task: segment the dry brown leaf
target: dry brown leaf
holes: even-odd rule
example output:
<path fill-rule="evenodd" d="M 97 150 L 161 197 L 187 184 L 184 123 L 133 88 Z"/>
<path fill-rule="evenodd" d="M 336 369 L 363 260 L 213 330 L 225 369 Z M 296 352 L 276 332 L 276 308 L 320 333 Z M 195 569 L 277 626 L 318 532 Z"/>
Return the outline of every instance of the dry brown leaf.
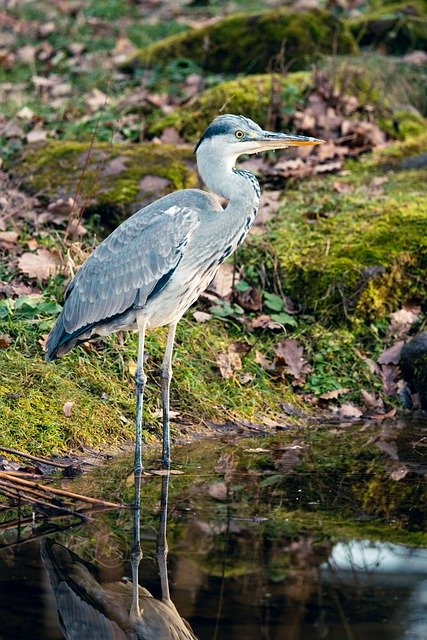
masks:
<path fill-rule="evenodd" d="M 397 411 L 396 407 L 391 409 L 391 410 L 386 413 L 376 414 L 370 416 L 371 419 L 376 421 L 381 422 L 384 420 L 394 417 Z"/>
<path fill-rule="evenodd" d="M 252 329 L 262 329 L 281 330 L 282 326 L 280 323 L 273 321 L 269 315 L 263 314 L 254 318 L 250 321 L 249 326 Z"/>
<path fill-rule="evenodd" d="M 362 389 L 361 394 L 363 401 L 366 407 L 372 409 L 380 409 L 380 410 L 384 408 L 384 404 L 381 398 L 377 397 L 375 393 Z"/>
<path fill-rule="evenodd" d="M 85 101 L 91 111 L 95 112 L 102 108 L 107 104 L 108 100 L 108 96 L 97 88 L 94 88 Z"/>
<path fill-rule="evenodd" d="M 259 311 L 262 307 L 262 294 L 260 290 L 255 287 L 251 287 L 251 288 L 243 292 L 239 292 L 237 295 L 237 302 L 244 310 L 249 311 Z"/>
<path fill-rule="evenodd" d="M 296 381 L 301 382 L 305 379 L 305 376 L 311 369 L 307 362 L 303 357 L 304 348 L 294 339 L 284 339 L 279 342 L 275 350 L 278 365 L 282 360 L 285 364 L 285 371 L 291 375 Z"/>
<path fill-rule="evenodd" d="M 390 327 L 390 331 L 391 335 L 398 337 L 405 336 L 403 335 L 407 334 L 413 324 L 417 321 L 419 314 L 419 306 L 411 309 L 403 308 L 391 314 L 390 313 L 391 322 Z"/>
<path fill-rule="evenodd" d="M 354 187 L 352 184 L 339 180 L 335 180 L 332 185 L 333 187 L 337 192 L 342 194 L 351 193 L 354 191 Z"/>
<path fill-rule="evenodd" d="M 241 347 L 242 343 L 237 343 L 237 342 L 229 345 L 227 353 L 217 354 L 216 361 L 220 370 L 221 376 L 225 379 L 231 378 L 236 371 L 242 369 L 242 362 L 239 354 L 246 350 L 247 352 L 247 345 L 244 351 Z"/>
<path fill-rule="evenodd" d="M 201 311 L 196 311 L 192 314 L 197 323 L 203 323 L 208 321 L 212 318 L 212 314 Z"/>
<path fill-rule="evenodd" d="M 380 376 L 382 381 L 383 391 L 386 395 L 394 396 L 397 392 L 398 382 L 400 378 L 400 370 L 398 366 L 390 364 L 385 364 L 387 365 L 382 365 L 381 370 Z"/>
<path fill-rule="evenodd" d="M 255 362 L 261 366 L 264 370 L 271 371 L 275 370 L 275 366 L 273 362 L 270 360 L 263 354 L 259 351 L 255 351 Z"/>
<path fill-rule="evenodd" d="M 5 244 L 15 244 L 18 238 L 18 233 L 14 231 L 0 231 L 0 243 Z"/>
<path fill-rule="evenodd" d="M 379 355 L 378 359 L 378 363 L 386 365 L 391 364 L 399 364 L 401 352 L 404 345 L 404 341 L 400 341 L 389 347 L 386 349 Z"/>
<path fill-rule="evenodd" d="M 239 279 L 238 274 L 235 272 L 233 263 L 223 263 L 219 268 L 214 278 L 206 291 L 216 294 L 219 298 L 224 299 L 231 297 L 233 286 Z"/>
<path fill-rule="evenodd" d="M 345 394 L 350 393 L 351 389 L 347 388 L 338 388 L 340 389 L 335 389 L 320 395 L 319 398 L 323 400 L 331 400 L 335 399 L 341 395 Z"/>
<path fill-rule="evenodd" d="M 0 349 L 6 349 L 11 345 L 12 341 L 10 335 L 6 334 L 0 334 Z"/>
<path fill-rule="evenodd" d="M 240 383 L 242 384 L 246 384 L 252 381 L 253 381 L 254 377 L 255 377 L 254 374 L 248 373 L 241 373 L 243 374 L 238 374 L 237 377 Z"/>
<path fill-rule="evenodd" d="M 57 273 L 59 269 L 59 262 L 58 257 L 45 248 L 40 248 L 34 253 L 25 252 L 18 260 L 18 267 L 23 273 L 30 277 L 45 280 Z"/>
<path fill-rule="evenodd" d="M 26 137 L 28 144 L 35 144 L 46 141 L 47 139 L 47 132 L 48 131 L 35 129 L 27 133 Z"/>
<path fill-rule="evenodd" d="M 26 120 L 32 120 L 35 114 L 34 113 L 29 107 L 25 106 L 24 106 L 17 112 L 16 116 L 21 119 Z"/>
<path fill-rule="evenodd" d="M 178 131 L 178 130 L 172 127 L 166 127 L 163 131 L 161 137 L 160 135 L 160 140 L 165 143 L 170 144 L 175 144 L 179 145 L 184 143 L 184 140 Z"/>
<path fill-rule="evenodd" d="M 71 411 L 74 404 L 74 402 L 70 401 L 66 402 L 65 402 L 62 409 L 63 409 L 63 412 L 66 417 L 70 417 L 71 415 Z"/>
<path fill-rule="evenodd" d="M 358 418 L 362 416 L 363 412 L 355 405 L 351 403 L 345 403 L 339 407 L 339 415 L 344 418 Z"/>
<path fill-rule="evenodd" d="M 209 496 L 216 500 L 220 501 L 224 501 L 227 499 L 228 493 L 227 485 L 223 482 L 220 482 L 209 485 L 208 490 Z"/>

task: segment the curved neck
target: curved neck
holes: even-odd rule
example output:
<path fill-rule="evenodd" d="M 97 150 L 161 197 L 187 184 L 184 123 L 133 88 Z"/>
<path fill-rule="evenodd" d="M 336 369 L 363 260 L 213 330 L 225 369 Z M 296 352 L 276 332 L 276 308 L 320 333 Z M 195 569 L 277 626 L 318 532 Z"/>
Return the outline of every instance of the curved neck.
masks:
<path fill-rule="evenodd" d="M 252 172 L 235 169 L 235 164 L 238 156 L 233 154 L 228 155 L 220 154 L 213 148 L 207 149 L 202 146 L 197 153 L 197 164 L 200 175 L 203 181 L 209 189 L 219 196 L 226 198 L 230 202 L 225 210 L 229 211 L 238 208 L 242 214 L 249 210 L 257 210 L 259 202 L 260 192 L 259 184 Z"/>

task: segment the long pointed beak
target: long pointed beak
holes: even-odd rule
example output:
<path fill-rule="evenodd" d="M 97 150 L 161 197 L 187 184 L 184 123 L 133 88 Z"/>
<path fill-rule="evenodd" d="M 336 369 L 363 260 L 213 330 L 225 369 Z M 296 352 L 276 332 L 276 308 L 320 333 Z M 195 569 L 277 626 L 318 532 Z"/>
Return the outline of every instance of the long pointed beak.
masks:
<path fill-rule="evenodd" d="M 292 135 L 288 134 L 263 131 L 258 140 L 254 141 L 258 147 L 259 151 L 270 149 L 275 149 L 286 148 L 292 146 L 300 146 L 319 145 L 325 142 L 323 140 L 311 137 Z"/>

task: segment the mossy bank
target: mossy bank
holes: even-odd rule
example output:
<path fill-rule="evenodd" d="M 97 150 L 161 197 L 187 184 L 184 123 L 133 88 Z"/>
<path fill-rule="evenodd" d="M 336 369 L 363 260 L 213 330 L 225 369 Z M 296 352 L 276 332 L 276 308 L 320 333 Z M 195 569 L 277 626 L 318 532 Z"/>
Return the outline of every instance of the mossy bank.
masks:
<path fill-rule="evenodd" d="M 312 9 L 308 11 L 292 11 L 284 9 L 264 12 L 256 15 L 234 14 L 210 25 L 172 36 L 139 51 L 126 62 L 125 68 L 140 67 L 149 68 L 161 66 L 171 60 L 183 58 L 191 60 L 203 69 L 217 73 L 254 73 L 266 71 L 273 64 L 279 68 L 283 65 L 291 64 L 293 70 L 305 68 L 319 56 L 331 54 L 354 54 L 359 49 L 347 25 L 331 13 L 321 9 Z"/>

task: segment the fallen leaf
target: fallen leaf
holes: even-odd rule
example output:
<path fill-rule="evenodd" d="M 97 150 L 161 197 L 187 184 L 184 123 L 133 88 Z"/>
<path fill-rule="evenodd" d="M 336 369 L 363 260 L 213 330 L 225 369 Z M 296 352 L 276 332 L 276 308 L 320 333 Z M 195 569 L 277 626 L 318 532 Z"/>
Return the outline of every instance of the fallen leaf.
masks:
<path fill-rule="evenodd" d="M 339 411 L 338 411 L 340 416 L 346 418 L 358 418 L 362 416 L 363 412 L 358 407 L 351 403 L 345 403 L 339 407 Z"/>
<path fill-rule="evenodd" d="M 9 244 L 15 244 L 18 238 L 18 233 L 14 231 L 0 231 L 0 243 Z"/>
<path fill-rule="evenodd" d="M 12 341 L 11 337 L 7 334 L 0 334 L 0 349 L 6 349 L 11 345 Z"/>
<path fill-rule="evenodd" d="M 70 401 L 66 402 L 65 402 L 62 409 L 63 409 L 63 412 L 66 417 L 70 417 L 71 415 L 71 410 L 74 404 L 74 402 Z"/>
<path fill-rule="evenodd" d="M 33 130 L 29 132 L 28 132 L 26 136 L 26 141 L 27 139 L 28 144 L 35 144 L 46 141 L 47 137 L 47 131 L 43 130 Z"/>
<path fill-rule="evenodd" d="M 251 329 L 265 329 L 278 330 L 282 329 L 282 325 L 277 322 L 272 320 L 270 316 L 265 314 L 256 317 L 251 320 L 249 325 Z"/>
<path fill-rule="evenodd" d="M 241 384 L 246 384 L 249 382 L 253 381 L 254 377 L 255 377 L 254 374 L 248 373 L 241 373 L 243 374 L 238 374 L 237 378 Z"/>
<path fill-rule="evenodd" d="M 212 318 L 212 314 L 201 311 L 196 311 L 192 314 L 197 323 L 203 323 L 208 321 Z"/>
<path fill-rule="evenodd" d="M 376 414 L 370 416 L 371 419 L 377 421 L 377 422 L 381 422 L 384 420 L 394 417 L 396 414 L 397 410 L 396 408 L 392 408 L 391 410 L 386 413 Z"/>
<path fill-rule="evenodd" d="M 364 403 L 367 408 L 374 409 L 383 409 L 384 404 L 381 398 L 376 396 L 375 392 L 371 392 L 361 388 L 361 395 Z"/>
<path fill-rule="evenodd" d="M 259 351 L 255 351 L 255 362 L 261 366 L 264 370 L 271 371 L 275 370 L 275 366 L 273 362 L 270 360 L 263 354 Z"/>
<path fill-rule="evenodd" d="M 404 341 L 400 341 L 389 347 L 386 349 L 379 355 L 378 359 L 378 363 L 387 365 L 388 364 L 399 364 L 401 352 L 404 345 Z"/>
<path fill-rule="evenodd" d="M 136 362 L 133 360 L 129 360 L 128 363 L 128 370 L 131 376 L 134 377 L 135 377 L 136 371 Z"/>
<path fill-rule="evenodd" d="M 25 252 L 18 260 L 18 267 L 23 273 L 30 277 L 45 280 L 57 273 L 59 269 L 59 262 L 58 257 L 45 248 L 40 248 L 34 253 Z"/>
<path fill-rule="evenodd" d="M 400 377 L 400 371 L 399 367 L 395 365 L 388 364 L 386 365 L 382 365 L 380 375 L 382 382 L 383 391 L 386 395 L 393 396 L 396 394 L 398 381 Z"/>
<path fill-rule="evenodd" d="M 85 101 L 91 111 L 95 112 L 107 105 L 108 100 L 108 96 L 103 92 L 96 88 L 94 88 Z"/>
<path fill-rule="evenodd" d="M 340 389 L 335 389 L 320 395 L 319 398 L 323 400 L 330 400 L 335 399 L 341 395 L 347 394 L 352 390 L 348 388 L 338 388 Z"/>
<path fill-rule="evenodd" d="M 230 297 L 233 289 L 233 285 L 237 283 L 239 279 L 238 275 L 235 271 L 233 263 L 223 263 L 219 268 L 214 278 L 207 289 L 207 291 L 213 293 L 223 300 Z"/>
<path fill-rule="evenodd" d="M 275 350 L 278 363 L 283 360 L 286 365 L 284 370 L 291 375 L 296 381 L 301 382 L 305 379 L 305 376 L 311 369 L 307 362 L 303 357 L 304 348 L 294 339 L 285 339 L 279 342 Z"/>
<path fill-rule="evenodd" d="M 33 119 L 34 115 L 34 113 L 29 107 L 25 106 L 24 105 L 16 114 L 16 116 L 21 119 L 25 120 L 29 120 Z"/>
<path fill-rule="evenodd" d="M 239 354 L 242 353 L 241 343 L 231 343 L 228 348 L 227 353 L 217 354 L 216 361 L 221 373 L 221 375 L 224 379 L 228 379 L 232 377 L 234 373 L 242 368 L 242 364 L 241 359 Z"/>
<path fill-rule="evenodd" d="M 351 193 L 354 191 L 354 187 L 352 184 L 344 182 L 344 181 L 337 180 L 332 183 L 333 188 L 337 191 L 337 192 L 342 194 Z"/>
<path fill-rule="evenodd" d="M 413 324 L 418 320 L 419 312 L 414 312 L 414 310 L 403 308 L 391 314 L 390 313 L 391 322 L 389 330 L 392 336 L 401 337 L 407 334 Z"/>
<path fill-rule="evenodd" d="M 147 193 L 153 193 L 158 194 L 162 193 L 167 186 L 170 185 L 170 180 L 163 178 L 159 176 L 150 175 L 146 175 L 140 180 L 139 184 L 139 188 L 140 192 Z"/>
<path fill-rule="evenodd" d="M 184 140 L 176 129 L 172 127 L 166 127 L 163 131 L 161 137 L 160 135 L 160 140 L 165 143 L 170 144 L 174 144 L 179 145 L 184 143 Z"/>
<path fill-rule="evenodd" d="M 219 501 L 224 501 L 227 499 L 228 493 L 227 485 L 223 482 L 220 482 L 209 485 L 208 489 L 208 493 L 210 497 Z"/>
<path fill-rule="evenodd" d="M 259 311 L 262 307 L 262 294 L 260 290 L 255 287 L 251 287 L 245 291 L 238 292 L 237 299 L 238 304 L 246 311 Z"/>

